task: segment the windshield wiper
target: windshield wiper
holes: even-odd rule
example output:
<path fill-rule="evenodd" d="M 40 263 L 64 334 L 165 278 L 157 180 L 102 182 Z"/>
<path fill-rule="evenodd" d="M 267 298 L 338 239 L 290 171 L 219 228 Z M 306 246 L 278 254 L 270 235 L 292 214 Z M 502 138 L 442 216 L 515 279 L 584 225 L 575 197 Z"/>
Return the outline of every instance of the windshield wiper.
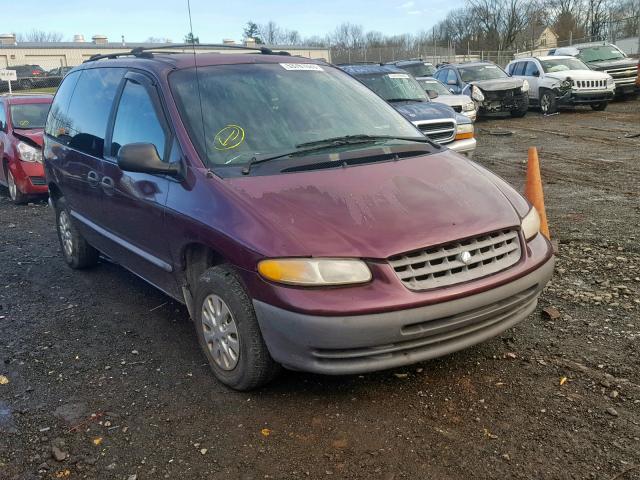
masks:
<path fill-rule="evenodd" d="M 391 99 L 387 99 L 386 101 L 390 103 L 403 102 L 422 102 L 426 101 L 424 99 L 416 98 L 393 98 Z"/>
<path fill-rule="evenodd" d="M 360 135 L 349 135 L 340 137 L 336 137 L 315 141 L 302 143 L 296 146 L 296 150 L 267 156 L 254 156 L 242 170 L 242 175 L 248 175 L 254 165 L 290 156 L 318 151 L 339 146 L 364 144 L 384 140 L 402 140 L 411 142 L 426 143 L 439 148 L 439 145 L 426 137 L 377 136 L 364 134 Z"/>

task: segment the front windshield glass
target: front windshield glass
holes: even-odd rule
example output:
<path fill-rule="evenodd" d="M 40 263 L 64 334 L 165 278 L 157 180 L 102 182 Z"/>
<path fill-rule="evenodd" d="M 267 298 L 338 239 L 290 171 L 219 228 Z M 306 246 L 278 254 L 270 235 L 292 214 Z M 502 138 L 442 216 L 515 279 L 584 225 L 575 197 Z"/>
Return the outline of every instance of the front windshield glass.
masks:
<path fill-rule="evenodd" d="M 451 95 L 450 91 L 445 85 L 440 82 L 436 80 L 418 80 L 418 81 L 425 91 L 434 91 L 440 95 Z"/>
<path fill-rule="evenodd" d="M 539 60 L 543 68 L 544 72 L 549 73 L 571 70 L 590 70 L 582 61 L 574 58 L 562 58 L 560 59 Z"/>
<path fill-rule="evenodd" d="M 478 65 L 476 66 L 460 67 L 459 70 L 462 80 L 466 83 L 474 81 L 489 80 L 509 77 L 502 69 L 494 65 Z"/>
<path fill-rule="evenodd" d="M 13 128 L 18 129 L 39 129 L 44 128 L 45 123 L 49 109 L 51 103 L 34 103 L 32 104 L 21 104 L 11 105 L 11 117 Z"/>
<path fill-rule="evenodd" d="M 410 73 L 415 77 L 425 77 L 432 76 L 436 70 L 434 66 L 430 64 L 418 63 L 414 64 L 399 66 L 398 67 Z"/>
<path fill-rule="evenodd" d="M 184 122 L 202 158 L 212 166 L 245 164 L 257 155 L 270 155 L 293 151 L 301 144 L 331 138 L 358 134 L 420 137 L 415 128 L 391 107 L 358 82 L 338 69 L 322 65 L 293 63 L 289 64 L 247 64 L 208 66 L 196 69 L 184 69 L 171 74 L 170 83 Z"/>
<path fill-rule="evenodd" d="M 425 92 L 417 81 L 407 73 L 380 73 L 376 72 L 371 74 L 360 74 L 355 76 L 377 94 L 386 100 L 391 102 L 404 101 L 430 101 Z"/>
<path fill-rule="evenodd" d="M 624 54 L 615 48 L 611 46 L 607 46 L 603 45 L 603 46 L 592 47 L 584 48 L 580 50 L 579 58 L 586 62 L 593 62 L 611 60 L 625 58 Z"/>

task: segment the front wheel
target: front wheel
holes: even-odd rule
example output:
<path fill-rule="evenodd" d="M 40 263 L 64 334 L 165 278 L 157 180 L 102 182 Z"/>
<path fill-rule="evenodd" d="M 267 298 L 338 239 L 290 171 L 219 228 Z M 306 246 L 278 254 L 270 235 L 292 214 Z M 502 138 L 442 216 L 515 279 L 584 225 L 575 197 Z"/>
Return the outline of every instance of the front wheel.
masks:
<path fill-rule="evenodd" d="M 58 236 L 64 259 L 69 266 L 74 269 L 82 269 L 91 267 L 97 264 L 99 256 L 99 252 L 86 241 L 78 231 L 72 222 L 68 207 L 64 198 L 60 198 L 55 202 L 56 223 Z"/>
<path fill-rule="evenodd" d="M 7 168 L 7 181 L 9 193 L 11 199 L 13 203 L 18 205 L 26 203 L 29 197 L 22 192 L 21 192 L 10 169 Z"/>
<path fill-rule="evenodd" d="M 33 87 L 33 81 L 29 79 L 23 79 L 19 81 L 19 84 L 20 88 L 25 90 L 32 89 Z"/>
<path fill-rule="evenodd" d="M 552 91 L 548 90 L 542 90 L 540 96 L 540 106 L 541 112 L 545 115 L 554 114 L 557 110 L 556 96 Z"/>
<path fill-rule="evenodd" d="M 591 108 L 595 111 L 604 111 L 607 107 L 608 106 L 608 102 L 599 102 L 601 103 L 591 104 Z"/>
<path fill-rule="evenodd" d="M 210 268 L 199 278 L 195 291 L 195 322 L 199 343 L 215 376 L 223 383 L 234 389 L 244 391 L 257 388 L 269 382 L 277 373 L 280 367 L 271 357 L 264 342 L 251 300 L 234 269 L 226 264 Z"/>

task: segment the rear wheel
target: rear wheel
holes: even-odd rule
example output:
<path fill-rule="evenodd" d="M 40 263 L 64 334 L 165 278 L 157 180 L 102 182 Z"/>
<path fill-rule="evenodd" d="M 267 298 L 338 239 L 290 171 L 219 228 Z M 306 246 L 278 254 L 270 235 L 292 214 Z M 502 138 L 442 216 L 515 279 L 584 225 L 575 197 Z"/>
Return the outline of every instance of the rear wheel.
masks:
<path fill-rule="evenodd" d="M 234 269 L 226 264 L 209 268 L 199 279 L 195 291 L 195 323 L 199 342 L 214 374 L 221 382 L 237 390 L 249 390 L 257 388 L 267 383 L 276 375 L 281 367 L 271 358 L 263 339 L 251 300 Z"/>
<path fill-rule="evenodd" d="M 33 88 L 33 84 L 32 80 L 28 79 L 23 79 L 19 81 L 19 85 L 21 89 L 29 89 Z"/>
<path fill-rule="evenodd" d="M 540 93 L 540 106 L 541 112 L 545 115 L 551 114 L 557 112 L 557 107 L 556 98 L 555 94 L 551 91 L 546 89 L 542 89 Z"/>
<path fill-rule="evenodd" d="M 599 102 L 601 103 L 591 104 L 591 108 L 595 111 L 604 111 L 607 107 L 608 106 L 608 102 Z"/>
<path fill-rule="evenodd" d="M 63 197 L 57 200 L 55 204 L 56 222 L 58 236 L 65 261 L 71 268 L 78 269 L 82 269 L 91 267 L 98 263 L 99 252 L 87 242 L 77 230 L 72 222 L 68 207 Z"/>
<path fill-rule="evenodd" d="M 23 204 L 27 202 L 28 196 L 21 192 L 10 169 L 7 168 L 7 181 L 9 193 L 11 200 L 16 204 Z"/>

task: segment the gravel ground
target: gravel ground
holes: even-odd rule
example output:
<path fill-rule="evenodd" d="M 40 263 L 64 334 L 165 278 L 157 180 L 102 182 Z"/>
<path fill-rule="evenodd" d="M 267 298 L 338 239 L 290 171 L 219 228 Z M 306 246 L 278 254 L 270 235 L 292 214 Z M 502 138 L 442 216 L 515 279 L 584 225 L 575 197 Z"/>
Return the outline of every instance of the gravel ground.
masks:
<path fill-rule="evenodd" d="M 640 138 L 626 138 L 625 134 L 640 133 L 640 100 L 613 103 L 605 113 L 581 109 L 546 118 L 533 111 L 524 119 L 480 120 L 477 159 L 520 188 L 523 184 L 527 146 L 538 145 L 551 230 L 559 245 L 556 275 L 543 295 L 538 309 L 528 320 L 498 338 L 445 358 L 393 371 L 337 378 L 287 372 L 267 388 L 251 393 L 237 393 L 224 388 L 210 375 L 184 308 L 116 265 L 105 262 L 89 272 L 70 271 L 61 260 L 51 214 L 43 202 L 15 208 L 2 192 L 0 210 L 0 478 L 198 479 L 319 478 L 416 479 L 505 478 L 528 479 L 640 479 L 640 196 Z"/>

